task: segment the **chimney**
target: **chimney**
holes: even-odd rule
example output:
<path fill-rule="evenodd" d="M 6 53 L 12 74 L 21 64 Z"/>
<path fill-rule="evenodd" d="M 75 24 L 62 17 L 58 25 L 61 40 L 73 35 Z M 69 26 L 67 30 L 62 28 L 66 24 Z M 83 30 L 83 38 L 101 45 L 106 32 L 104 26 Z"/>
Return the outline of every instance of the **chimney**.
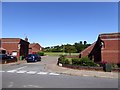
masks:
<path fill-rule="evenodd" d="M 26 35 L 25 40 L 26 41 L 28 42 L 28 39 Z"/>

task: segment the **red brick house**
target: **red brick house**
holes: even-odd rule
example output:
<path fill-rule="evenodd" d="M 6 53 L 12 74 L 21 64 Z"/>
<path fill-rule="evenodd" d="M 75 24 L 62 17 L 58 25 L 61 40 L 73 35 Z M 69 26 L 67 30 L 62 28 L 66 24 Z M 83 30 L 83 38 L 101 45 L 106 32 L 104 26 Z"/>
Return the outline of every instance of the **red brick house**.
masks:
<path fill-rule="evenodd" d="M 39 43 L 33 43 L 29 44 L 29 53 L 36 53 L 43 50 L 42 49 L 42 48 Z"/>
<path fill-rule="evenodd" d="M 1 44 L 1 48 L 4 48 L 6 50 L 6 54 L 10 54 L 17 57 L 19 59 L 20 56 L 26 57 L 26 56 L 28 53 L 29 46 L 29 42 L 19 38 L 1 38 L 0 40 Z"/>
<path fill-rule="evenodd" d="M 120 33 L 108 33 L 106 34 L 100 34 L 98 37 L 97 41 L 90 46 L 80 53 L 80 55 L 81 57 L 88 56 L 90 59 L 95 61 L 96 62 L 101 62 L 105 61 L 103 62 L 113 63 L 120 64 L 120 44 L 119 46 L 120 42 Z"/>

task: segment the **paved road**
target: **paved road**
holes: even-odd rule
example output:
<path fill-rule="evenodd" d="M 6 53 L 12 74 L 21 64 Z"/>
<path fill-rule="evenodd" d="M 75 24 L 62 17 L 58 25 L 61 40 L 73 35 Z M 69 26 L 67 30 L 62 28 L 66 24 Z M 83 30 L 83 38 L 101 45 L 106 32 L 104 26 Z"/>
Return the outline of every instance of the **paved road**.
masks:
<path fill-rule="evenodd" d="M 90 77 L 74 76 L 62 74 L 57 73 L 51 70 L 47 67 L 47 65 L 51 65 L 57 61 L 53 60 L 54 57 L 48 57 L 46 58 L 42 58 L 42 60 L 41 62 L 33 63 L 25 63 L 17 65 L 3 65 L 2 70 L 0 73 L 2 73 L 2 87 L 5 88 L 117 88 L 118 86 L 118 79 L 113 78 L 104 78 Z M 50 60 L 49 61 L 49 62 L 46 61 Z M 55 58 L 57 58 L 56 56 Z"/>

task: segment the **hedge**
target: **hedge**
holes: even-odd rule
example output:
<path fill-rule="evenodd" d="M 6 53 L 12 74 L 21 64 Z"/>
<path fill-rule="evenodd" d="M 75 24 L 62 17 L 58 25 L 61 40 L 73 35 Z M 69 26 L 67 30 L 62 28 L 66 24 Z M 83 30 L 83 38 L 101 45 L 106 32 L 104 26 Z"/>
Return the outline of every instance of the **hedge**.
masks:
<path fill-rule="evenodd" d="M 44 56 L 44 52 L 38 52 L 37 54 L 41 56 Z"/>
<path fill-rule="evenodd" d="M 79 65 L 82 66 L 99 66 L 99 65 L 92 61 L 87 57 L 78 58 L 74 58 L 70 59 L 64 57 L 66 56 L 62 55 L 58 58 L 58 63 L 65 64 Z"/>

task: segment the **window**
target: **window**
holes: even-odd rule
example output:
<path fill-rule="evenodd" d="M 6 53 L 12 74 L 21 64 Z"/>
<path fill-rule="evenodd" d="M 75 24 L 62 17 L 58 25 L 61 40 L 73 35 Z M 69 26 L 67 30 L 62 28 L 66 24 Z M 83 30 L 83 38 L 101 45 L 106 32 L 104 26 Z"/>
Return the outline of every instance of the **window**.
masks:
<path fill-rule="evenodd" d="M 105 48 L 105 44 L 103 40 L 101 43 L 101 45 L 102 47 L 100 48 L 104 49 Z"/>

